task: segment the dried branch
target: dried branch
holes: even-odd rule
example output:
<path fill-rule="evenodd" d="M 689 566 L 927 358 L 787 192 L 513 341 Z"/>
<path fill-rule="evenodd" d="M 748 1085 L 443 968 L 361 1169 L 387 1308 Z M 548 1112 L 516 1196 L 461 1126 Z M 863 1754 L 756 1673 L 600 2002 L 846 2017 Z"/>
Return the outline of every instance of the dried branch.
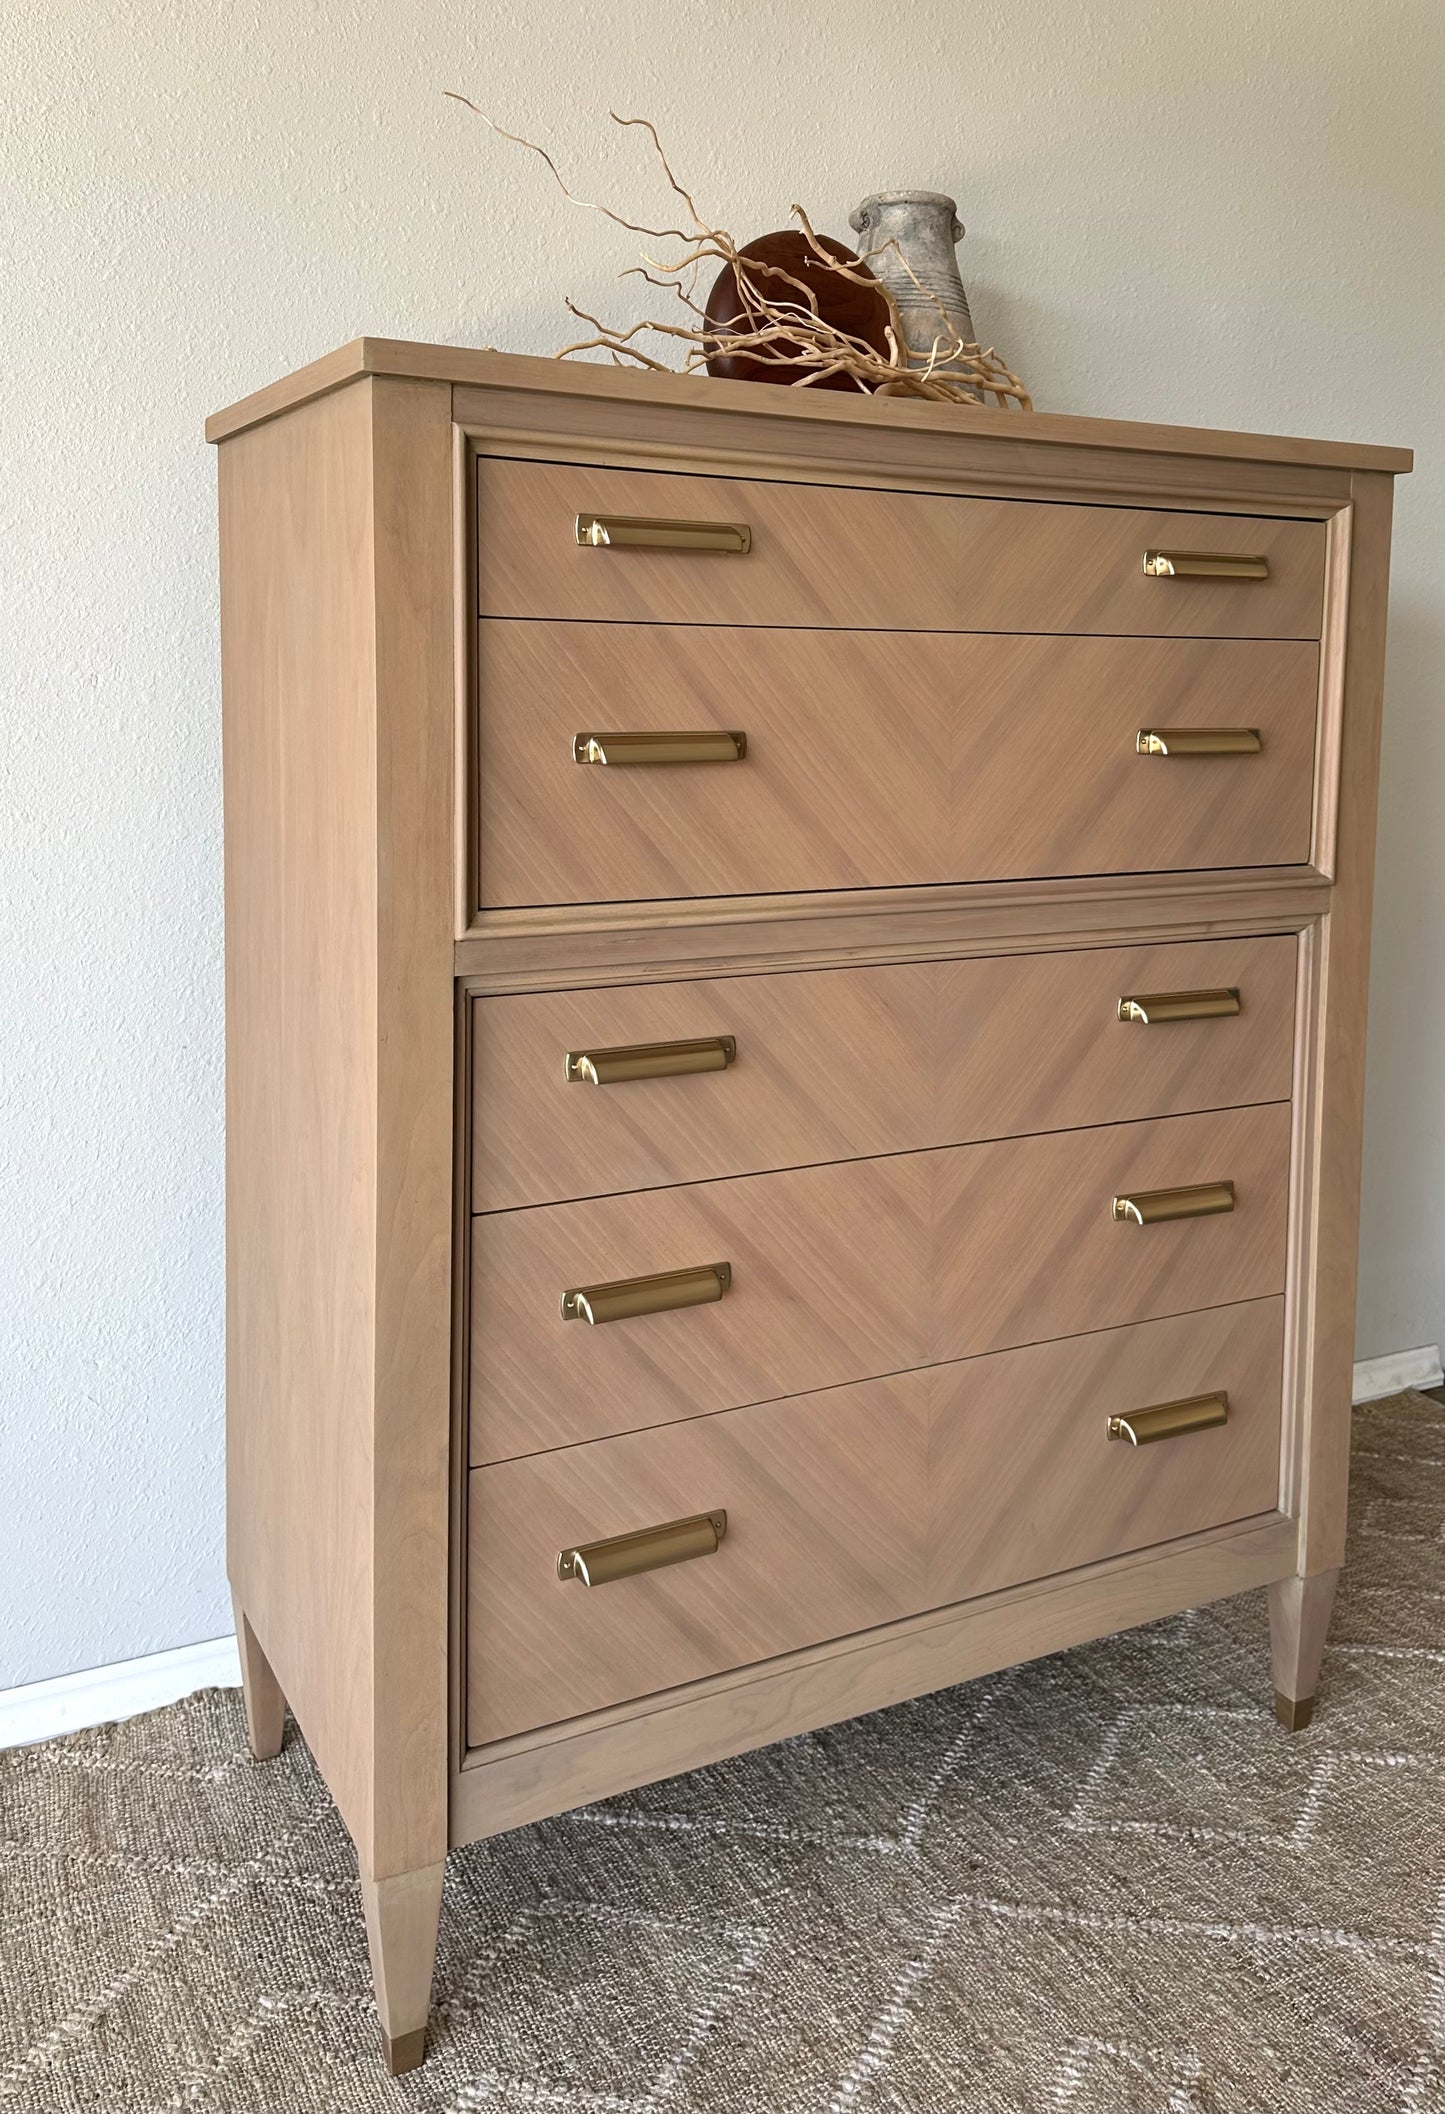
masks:
<path fill-rule="evenodd" d="M 619 366 L 630 361 L 657 372 L 677 371 L 634 340 L 652 336 L 683 352 L 682 373 L 700 373 L 713 359 L 732 358 L 787 367 L 794 386 L 806 389 L 843 374 L 862 392 L 965 404 L 992 399 L 997 405 L 1033 408 L 1026 388 L 993 350 L 955 335 L 942 301 L 918 279 L 894 240 L 857 258 L 839 258 L 821 241 L 801 204 L 790 208 L 816 266 L 851 286 L 870 288 L 886 306 L 885 356 L 870 342 L 830 322 L 820 311 L 817 288 L 780 265 L 745 256 L 729 232 L 708 223 L 674 172 L 651 120 L 608 113 L 617 126 L 646 132 L 669 189 L 685 206 L 692 228 L 646 226 L 572 192 L 547 149 L 500 126 L 466 96 L 448 90 L 448 95 L 479 117 L 498 136 L 540 157 L 566 200 L 650 241 L 678 243 L 682 253 L 673 259 L 649 255 L 623 272 L 675 296 L 692 322 L 643 319 L 622 329 L 612 326 L 566 299 L 567 310 L 596 334 L 561 347 L 558 359 L 600 350 Z M 910 344 L 897 301 L 888 287 L 868 270 L 869 261 L 892 249 L 909 279 L 938 312 L 939 328 L 926 352 Z M 728 326 L 714 326 L 694 296 L 699 269 L 708 262 L 731 268 L 739 313 Z"/>

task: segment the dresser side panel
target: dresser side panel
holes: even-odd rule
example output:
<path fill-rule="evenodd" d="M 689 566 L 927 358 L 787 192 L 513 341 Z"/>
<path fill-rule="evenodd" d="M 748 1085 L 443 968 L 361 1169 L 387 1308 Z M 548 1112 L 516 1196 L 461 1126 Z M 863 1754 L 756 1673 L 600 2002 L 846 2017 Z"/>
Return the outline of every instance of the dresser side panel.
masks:
<path fill-rule="evenodd" d="M 220 453 L 226 903 L 228 1568 L 234 1588 L 353 1834 L 364 1840 L 372 1825 L 372 1414 L 376 1304 L 377 915 L 374 606 L 370 382 L 360 382 L 226 442 Z"/>
<path fill-rule="evenodd" d="M 451 1377 L 453 1094 L 454 748 L 453 489 L 450 391 L 443 383 L 379 378 L 373 382 L 373 479 L 376 575 L 378 924 L 376 1333 L 374 1475 L 375 1786 L 372 1839 L 362 1850 L 375 1878 L 432 1865 L 445 1854 L 447 1827 L 448 1594 Z"/>
<path fill-rule="evenodd" d="M 1339 633 L 1326 659 L 1338 657 L 1343 709 L 1339 710 L 1338 801 L 1334 826 L 1334 886 L 1315 941 L 1314 1018 L 1307 1044 L 1311 1060 L 1296 1085 L 1303 1104 L 1301 1129 L 1314 1179 L 1301 1226 L 1300 1331 L 1303 1416 L 1298 1467 L 1301 1517 L 1300 1572 L 1307 1575 L 1339 1565 L 1344 1551 L 1349 1460 L 1362 1148 L 1365 1049 L 1393 484 L 1386 473 L 1361 472 L 1352 481 L 1347 582 L 1343 602 L 1327 612 L 1326 627 Z"/>

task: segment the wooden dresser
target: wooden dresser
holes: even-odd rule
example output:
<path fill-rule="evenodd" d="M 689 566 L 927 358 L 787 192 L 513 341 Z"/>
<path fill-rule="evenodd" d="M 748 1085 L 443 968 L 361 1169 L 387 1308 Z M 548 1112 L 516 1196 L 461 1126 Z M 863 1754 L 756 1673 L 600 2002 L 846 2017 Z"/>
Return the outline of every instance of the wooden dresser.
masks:
<path fill-rule="evenodd" d="M 1410 467 L 1401 450 L 860 399 L 364 339 L 219 416 L 226 839 L 229 1547 L 253 1748 L 274 1754 L 288 1701 L 356 1840 L 385 2046 L 393 2070 L 421 2060 L 445 1850 L 567 1807 L 1227 1594 L 1269 1588 L 1276 1708 L 1287 1727 L 1309 1716 L 1345 1529 L 1366 982 L 1392 475 Z"/>

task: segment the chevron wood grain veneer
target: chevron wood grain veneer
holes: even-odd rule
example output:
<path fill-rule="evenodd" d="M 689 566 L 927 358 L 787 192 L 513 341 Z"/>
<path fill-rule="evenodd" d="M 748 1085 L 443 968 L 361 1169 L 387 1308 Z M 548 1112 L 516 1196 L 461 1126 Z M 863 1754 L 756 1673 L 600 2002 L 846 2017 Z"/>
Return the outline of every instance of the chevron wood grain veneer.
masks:
<path fill-rule="evenodd" d="M 1391 489 L 1402 450 L 812 394 L 363 339 L 211 420 L 219 444 L 226 823 L 229 1554 L 253 1750 L 275 1754 L 289 1703 L 356 1842 L 385 2050 L 393 2071 L 422 2060 L 444 1859 L 449 1849 L 596 1798 L 1221 1596 L 1268 1587 L 1277 1711 L 1288 1726 L 1309 1715 L 1345 1528 L 1363 1045 Z"/>

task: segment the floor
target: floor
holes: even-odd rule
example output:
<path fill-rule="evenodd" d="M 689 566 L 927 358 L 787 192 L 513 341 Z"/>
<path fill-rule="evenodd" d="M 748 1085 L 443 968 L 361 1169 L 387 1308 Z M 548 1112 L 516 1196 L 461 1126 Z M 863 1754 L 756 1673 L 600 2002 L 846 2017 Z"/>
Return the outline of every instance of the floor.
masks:
<path fill-rule="evenodd" d="M 1442 2096 L 1442 1409 L 1405 1394 L 1356 1415 L 1352 1541 L 1313 1726 L 1290 1738 L 1272 1719 L 1263 1595 L 1245 1596 L 526 1829 L 456 1856 L 449 1865 L 431 2051 L 422 2069 L 394 2083 L 380 2069 L 354 1866 L 343 1831 L 299 1737 L 268 1765 L 249 1760 L 236 1693 L 214 1690 L 128 1723 L 0 1756 L 0 2105 L 26 2110 L 168 2108 L 331 2114 L 374 2109 L 577 2114 L 1046 2114 L 1440 2114 Z"/>

